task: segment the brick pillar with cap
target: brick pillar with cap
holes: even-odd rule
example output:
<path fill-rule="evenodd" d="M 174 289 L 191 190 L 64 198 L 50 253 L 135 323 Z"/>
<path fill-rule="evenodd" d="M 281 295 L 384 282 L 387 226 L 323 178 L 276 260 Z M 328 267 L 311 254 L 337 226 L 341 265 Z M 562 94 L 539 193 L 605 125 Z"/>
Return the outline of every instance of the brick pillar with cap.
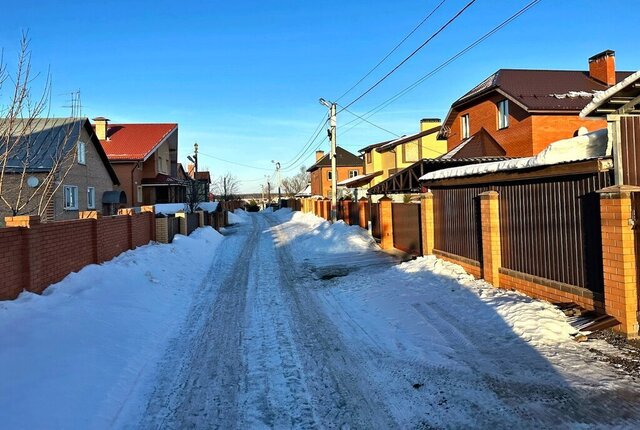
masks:
<path fill-rule="evenodd" d="M 381 236 L 381 245 L 382 249 L 394 249 L 393 230 L 392 199 L 384 195 L 379 201 Z"/>

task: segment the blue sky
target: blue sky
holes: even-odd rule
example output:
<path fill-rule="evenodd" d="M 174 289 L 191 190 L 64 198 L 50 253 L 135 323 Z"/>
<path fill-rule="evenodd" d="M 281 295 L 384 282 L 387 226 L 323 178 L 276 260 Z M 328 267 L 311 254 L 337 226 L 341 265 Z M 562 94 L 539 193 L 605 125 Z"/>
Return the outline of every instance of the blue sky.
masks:
<path fill-rule="evenodd" d="M 45 72 L 50 68 L 53 81 L 53 114 L 69 116 L 70 92 L 80 89 L 84 116 L 106 116 L 115 122 L 179 122 L 181 162 L 185 160 L 197 140 L 202 154 L 199 163 L 217 175 L 232 172 L 242 180 L 242 191 L 258 191 L 265 175 L 273 172 L 271 160 L 279 160 L 287 169 L 282 176 L 294 173 L 299 164 L 312 165 L 314 144 L 299 162 L 291 164 L 327 111 L 318 102 L 319 96 L 332 101 L 357 81 L 442 0 L 300 1 L 116 1 L 86 2 L 26 0 L 4 4 L 0 43 L 10 70 L 17 52 L 21 31 L 29 30 L 35 71 Z M 499 68 L 587 69 L 587 58 L 606 49 L 615 49 L 618 70 L 640 70 L 640 52 L 629 28 L 636 28 L 637 0 L 606 2 L 599 0 L 543 0 L 523 16 L 369 120 L 399 135 L 417 132 L 420 117 L 444 117 L 452 101 Z M 529 2 L 525 0 L 478 0 L 463 15 L 381 85 L 349 109 L 361 115 L 402 90 Z M 449 0 L 388 60 L 362 84 L 340 101 L 346 104 L 404 58 L 469 1 Z M 352 151 L 394 136 L 365 123 L 350 130 L 339 126 L 355 118 L 344 111 L 338 118 L 338 144 Z M 248 166 L 222 162 L 211 155 Z M 321 149 L 329 148 L 324 138 Z"/>

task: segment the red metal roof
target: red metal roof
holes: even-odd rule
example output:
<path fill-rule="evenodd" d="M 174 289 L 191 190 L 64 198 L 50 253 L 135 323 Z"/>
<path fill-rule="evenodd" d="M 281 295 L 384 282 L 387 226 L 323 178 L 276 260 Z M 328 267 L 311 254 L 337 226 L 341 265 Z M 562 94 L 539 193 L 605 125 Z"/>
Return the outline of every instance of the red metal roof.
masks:
<path fill-rule="evenodd" d="M 177 124 L 173 123 L 149 123 L 147 124 L 109 124 L 107 132 L 107 140 L 100 141 L 110 161 L 111 160 L 145 160 L 156 148 L 173 130 L 177 128 Z"/>

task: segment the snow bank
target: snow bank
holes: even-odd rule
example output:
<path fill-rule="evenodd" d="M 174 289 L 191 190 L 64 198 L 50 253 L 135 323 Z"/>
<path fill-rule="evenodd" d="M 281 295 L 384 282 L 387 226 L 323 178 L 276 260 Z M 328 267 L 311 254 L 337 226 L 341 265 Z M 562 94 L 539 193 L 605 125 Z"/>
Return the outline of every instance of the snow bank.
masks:
<path fill-rule="evenodd" d="M 608 136 L 607 129 L 601 129 L 583 135 L 558 141 L 551 144 L 536 156 L 512 159 L 503 161 L 469 165 L 438 170 L 424 175 L 418 180 L 433 180 L 476 175 L 546 166 L 563 163 L 611 156 L 611 148 L 608 142 Z"/>
<path fill-rule="evenodd" d="M 7 372 L 0 380 L 0 420 L 3 429 L 50 428 L 106 428 L 111 426 L 106 417 L 115 417 L 126 402 L 133 403 L 136 397 L 132 394 L 136 389 L 151 390 L 153 382 L 145 379 L 163 352 L 167 340 L 188 309 L 192 296 L 206 275 L 216 249 L 224 238 L 210 227 L 198 229 L 188 237 L 178 235 L 170 245 L 150 244 L 125 253 L 102 265 L 90 265 L 51 286 L 41 295 L 24 292 L 14 301 L 0 302 L 0 367 Z"/>
<path fill-rule="evenodd" d="M 178 212 L 189 212 L 189 206 L 184 203 L 168 203 L 164 204 L 155 204 L 155 214 L 162 214 L 169 215 L 174 214 Z"/>
<path fill-rule="evenodd" d="M 293 248 L 296 258 L 310 257 L 314 254 L 360 252 L 379 249 L 376 243 L 366 230 L 356 226 L 349 226 L 341 220 L 333 224 L 310 213 L 294 212 L 287 212 L 283 209 L 275 212 L 282 217 L 288 216 L 290 219 L 279 227 L 284 233 L 282 240 Z"/>
<path fill-rule="evenodd" d="M 242 209 L 237 209 L 233 212 L 229 212 L 228 215 L 228 220 L 230 224 L 240 224 L 245 223 L 247 222 L 250 215 L 246 213 L 247 212 Z"/>
<path fill-rule="evenodd" d="M 218 206 L 218 202 L 201 202 L 197 204 L 197 209 L 202 210 L 208 212 L 212 212 L 216 211 Z"/>

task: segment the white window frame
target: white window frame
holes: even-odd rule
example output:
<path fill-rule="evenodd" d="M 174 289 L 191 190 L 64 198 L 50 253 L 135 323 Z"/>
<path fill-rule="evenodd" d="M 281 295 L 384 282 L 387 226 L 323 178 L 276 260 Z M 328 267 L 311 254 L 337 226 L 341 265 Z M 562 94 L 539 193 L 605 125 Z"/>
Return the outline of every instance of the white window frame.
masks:
<path fill-rule="evenodd" d="M 95 196 L 96 196 L 95 191 L 95 187 L 88 187 L 87 190 L 87 208 L 90 209 L 95 209 L 96 205 Z"/>
<path fill-rule="evenodd" d="M 78 141 L 77 146 L 77 160 L 78 164 L 85 165 L 86 165 L 86 143 L 82 142 L 83 141 Z"/>
<path fill-rule="evenodd" d="M 505 99 L 498 102 L 498 130 L 504 129 L 509 127 L 509 108 L 508 101 L 509 100 Z"/>
<path fill-rule="evenodd" d="M 461 130 L 462 138 L 465 139 L 470 137 L 470 122 L 469 115 L 468 113 L 461 116 Z"/>
<path fill-rule="evenodd" d="M 63 208 L 66 210 L 78 210 L 78 187 L 71 185 L 64 185 L 63 188 Z"/>
<path fill-rule="evenodd" d="M 142 202 L 143 200 L 143 187 L 140 185 L 138 185 L 137 188 L 137 202 Z"/>
<path fill-rule="evenodd" d="M 352 178 L 358 176 L 359 173 L 358 170 L 354 169 L 353 170 L 349 170 L 349 178 Z"/>

